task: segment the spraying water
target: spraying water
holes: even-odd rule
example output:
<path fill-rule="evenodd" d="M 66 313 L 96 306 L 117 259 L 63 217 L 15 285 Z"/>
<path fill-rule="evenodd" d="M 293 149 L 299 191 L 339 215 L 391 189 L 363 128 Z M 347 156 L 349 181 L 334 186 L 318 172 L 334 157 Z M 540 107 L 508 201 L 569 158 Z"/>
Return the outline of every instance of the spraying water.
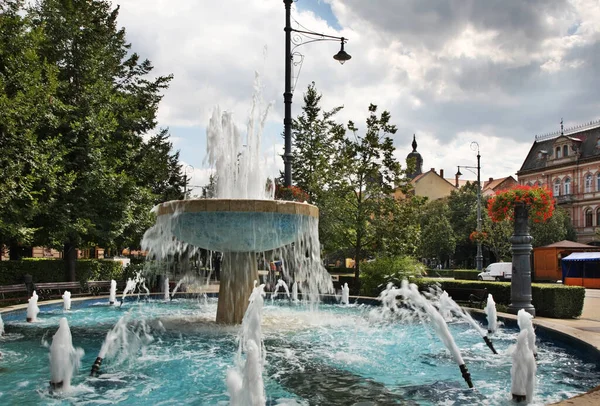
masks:
<path fill-rule="evenodd" d="M 486 304 L 485 311 L 488 323 L 488 333 L 492 334 L 495 333 L 498 327 L 497 315 L 496 306 L 492 294 L 488 294 L 487 302 Z"/>
<path fill-rule="evenodd" d="M 523 401 L 532 402 L 536 381 L 535 377 L 537 368 L 535 358 L 532 350 L 529 345 L 531 332 L 529 329 L 522 329 L 518 336 L 516 345 L 512 354 L 511 383 L 511 391 L 513 399 L 518 402 Z M 519 314 L 521 311 L 526 312 L 520 309 Z"/>
<path fill-rule="evenodd" d="M 228 371 L 226 381 L 230 398 L 230 405 L 235 406 L 252 406 L 265 405 L 266 401 L 262 373 L 266 357 L 262 335 L 261 323 L 265 292 L 263 283 L 259 287 L 254 280 L 254 288 L 249 300 L 249 304 L 243 319 L 240 331 L 237 361 L 236 367 Z M 244 352 L 246 356 L 246 361 L 241 360 Z"/>
<path fill-rule="evenodd" d="M 57 389 L 70 390 L 71 380 L 76 370 L 79 368 L 81 359 L 85 352 L 80 348 L 75 349 L 72 342 L 72 338 L 67 319 L 63 317 L 60 319 L 59 328 L 53 337 L 50 349 L 50 382 L 52 389 Z"/>
<path fill-rule="evenodd" d="M 4 334 L 5 330 L 4 327 L 4 323 L 2 319 L 1 314 L 0 315 L 0 336 Z"/>
<path fill-rule="evenodd" d="M 65 291 L 62 296 L 63 300 L 63 308 L 66 312 L 67 311 L 71 309 L 71 294 L 69 291 Z"/>
<path fill-rule="evenodd" d="M 342 288 L 341 303 L 342 304 L 349 304 L 349 288 L 347 283 L 346 282 Z"/>
<path fill-rule="evenodd" d="M 481 335 L 484 341 L 495 355 L 497 353 L 491 341 L 487 335 L 485 330 L 473 319 L 471 315 L 462 308 L 450 297 L 446 291 L 443 291 L 439 298 L 439 303 L 440 309 L 444 309 L 444 311 L 439 310 L 442 314 L 447 313 L 453 314 L 462 319 L 466 321 Z"/>
<path fill-rule="evenodd" d="M 521 330 L 528 330 L 529 334 L 527 335 L 528 343 L 528 347 L 533 353 L 534 357 L 537 357 L 537 347 L 535 343 L 536 337 L 532 322 L 533 316 L 527 312 L 523 308 L 517 312 L 517 321 L 518 325 Z"/>
<path fill-rule="evenodd" d="M 33 322 L 37 321 L 37 316 L 39 312 L 40 311 L 38 305 L 37 307 L 38 297 L 36 291 L 33 291 L 32 297 L 28 299 L 27 316 L 27 322 Z"/>
<path fill-rule="evenodd" d="M 165 301 L 169 301 L 170 298 L 169 293 L 169 278 L 165 277 L 163 285 L 164 299 Z"/>
<path fill-rule="evenodd" d="M 292 301 L 296 303 L 299 301 L 298 296 L 298 283 L 299 282 L 295 281 L 292 286 Z"/>
<path fill-rule="evenodd" d="M 114 305 L 116 301 L 116 295 L 117 283 L 115 280 L 111 280 L 111 283 L 109 295 L 109 303 L 110 305 Z"/>
<path fill-rule="evenodd" d="M 284 280 L 282 279 L 278 279 L 278 281 L 271 296 L 271 298 L 272 300 L 277 297 L 279 292 L 279 288 L 283 287 L 285 291 L 288 298 L 290 298 L 290 293 L 288 287 L 288 286 Z"/>

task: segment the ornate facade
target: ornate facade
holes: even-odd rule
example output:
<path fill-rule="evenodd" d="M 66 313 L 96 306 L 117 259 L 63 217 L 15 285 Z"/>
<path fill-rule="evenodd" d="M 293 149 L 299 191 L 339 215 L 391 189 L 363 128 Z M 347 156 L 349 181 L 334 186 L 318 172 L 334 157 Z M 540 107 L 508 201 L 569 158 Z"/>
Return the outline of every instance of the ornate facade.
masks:
<path fill-rule="evenodd" d="M 577 233 L 578 242 L 585 243 L 600 240 L 596 235 L 596 230 L 600 228 L 600 120 L 568 129 L 563 129 L 561 122 L 561 131 L 547 135 L 537 136 L 521 168 L 517 173 L 519 184 L 524 185 L 531 185 L 546 186 L 552 190 L 558 205 L 567 210 Z"/>

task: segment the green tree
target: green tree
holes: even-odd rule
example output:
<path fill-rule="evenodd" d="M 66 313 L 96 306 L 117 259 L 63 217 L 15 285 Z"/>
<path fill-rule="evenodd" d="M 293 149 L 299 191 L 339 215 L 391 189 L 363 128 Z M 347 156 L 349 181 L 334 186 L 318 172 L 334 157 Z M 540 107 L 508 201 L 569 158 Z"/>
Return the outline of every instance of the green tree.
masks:
<path fill-rule="evenodd" d="M 535 247 L 544 246 L 567 239 L 572 241 L 576 241 L 576 234 L 572 224 L 572 222 L 567 211 L 561 207 L 557 206 L 551 218 L 544 222 L 532 222 L 531 217 L 529 222 L 530 228 L 530 233 L 533 238 L 532 245 Z"/>
<path fill-rule="evenodd" d="M 493 222 L 486 211 L 483 217 L 483 231 L 489 234 L 484 244 L 494 255 L 497 261 L 510 261 L 512 255 L 510 239 L 514 230 L 514 222 L 508 219 L 498 222 Z"/>
<path fill-rule="evenodd" d="M 344 126 L 335 122 L 333 118 L 343 107 L 338 107 L 325 112 L 320 105 L 322 95 L 318 94 L 314 81 L 308 87 L 307 91 L 304 95 L 304 104 L 302 108 L 302 112 L 292 123 L 293 146 L 292 151 L 296 158 L 292 163 L 293 177 L 294 184 L 299 187 L 309 195 L 311 203 L 318 205 L 322 202 L 322 196 L 332 177 L 336 175 L 332 169 L 332 160 L 335 153 L 341 146 L 345 132 Z"/>
<path fill-rule="evenodd" d="M 456 247 L 454 259 L 456 264 L 460 264 L 464 267 L 474 263 L 474 259 L 476 252 L 476 245 L 469 240 L 469 236 L 477 227 L 477 182 L 467 182 L 464 186 L 457 190 L 453 190 L 448 198 L 449 216 L 449 221 L 453 228 L 456 242 Z M 485 206 L 482 201 L 482 219 Z"/>
<path fill-rule="evenodd" d="M 34 217 L 46 209 L 49 203 L 56 198 L 57 183 L 57 173 L 60 169 L 63 152 L 56 136 L 48 135 L 38 136 L 56 128 L 56 115 L 64 107 L 54 97 L 57 87 L 56 69 L 41 58 L 38 53 L 38 47 L 44 40 L 43 30 L 33 28 L 24 8 L 24 0 L 3 1 L 0 5 L 0 142 L 1 148 L 0 161 L 0 246 L 6 244 L 11 247 L 11 258 L 18 259 L 18 246 L 29 245 L 33 242 L 36 229 L 32 224 Z M 64 182 L 67 187 L 70 180 L 65 178 Z"/>
<path fill-rule="evenodd" d="M 55 246 L 63 245 L 70 279 L 74 277 L 75 247 L 85 244 L 92 245 L 116 246 L 127 229 L 135 229 L 141 212 L 148 210 L 154 199 L 144 195 L 152 194 L 152 185 L 142 184 L 135 169 L 144 148 L 142 136 L 156 127 L 156 113 L 162 90 L 168 86 L 171 76 L 160 76 L 154 79 L 147 79 L 153 68 L 148 60 L 141 61 L 138 55 L 130 51 L 130 46 L 125 40 L 125 30 L 117 27 L 118 7 L 113 10 L 110 2 L 94 0 L 42 0 L 31 9 L 35 27 L 44 31 L 45 40 L 40 47 L 40 57 L 57 67 L 58 87 L 55 97 L 65 106 L 57 116 L 57 128 L 45 133 L 47 137 L 60 137 L 62 147 L 66 150 L 59 182 L 68 186 L 60 189 L 47 212 L 35 219 L 40 231 L 37 236 L 48 245 Z"/>
<path fill-rule="evenodd" d="M 421 242 L 419 251 L 422 257 L 433 259 L 437 259 L 441 262 L 445 262 L 450 260 L 454 254 L 456 246 L 456 241 L 453 229 L 449 219 L 450 211 L 448 206 L 447 199 L 439 199 L 427 203 L 421 215 Z"/>
<path fill-rule="evenodd" d="M 376 252 L 380 241 L 378 234 L 388 225 L 393 224 L 394 187 L 399 186 L 408 189 L 408 183 L 399 163 L 394 156 L 395 149 L 390 135 L 396 134 L 396 126 L 390 123 L 391 116 L 386 110 L 377 116 L 377 106 L 370 104 L 365 133 L 360 135 L 358 128 L 351 120 L 348 124 L 348 128 L 352 133 L 352 137 L 344 139 L 341 148 L 335 153 L 332 165 L 336 176 L 329 185 L 325 213 L 331 220 L 331 228 L 326 231 L 333 232 L 324 238 L 334 238 L 339 247 L 347 247 L 352 249 L 356 263 L 355 274 L 356 286 L 359 286 L 360 266 L 361 260 Z"/>

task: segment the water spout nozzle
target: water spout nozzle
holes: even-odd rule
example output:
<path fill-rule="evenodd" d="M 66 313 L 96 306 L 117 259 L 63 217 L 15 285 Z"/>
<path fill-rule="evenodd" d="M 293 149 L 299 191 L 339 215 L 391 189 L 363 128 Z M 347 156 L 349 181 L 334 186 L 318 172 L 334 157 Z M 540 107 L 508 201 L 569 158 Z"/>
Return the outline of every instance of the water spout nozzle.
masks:
<path fill-rule="evenodd" d="M 519 403 L 521 402 L 526 401 L 526 395 L 522 395 L 512 394 L 512 398 L 515 402 Z"/>
<path fill-rule="evenodd" d="M 102 364 L 103 358 L 99 357 L 97 357 L 91 369 L 90 377 L 91 376 L 98 376 L 101 365 Z"/>
<path fill-rule="evenodd" d="M 468 384 L 469 388 L 473 388 L 473 385 L 470 374 L 468 371 L 467 366 L 464 364 L 460 365 L 459 366 L 460 370 L 463 378 L 467 384 Z"/>
<path fill-rule="evenodd" d="M 497 352 L 494 347 L 492 342 L 488 336 L 483 336 L 483 338 L 488 347 L 490 348 L 493 353 L 493 354 L 497 354 Z"/>
<path fill-rule="evenodd" d="M 57 382 L 53 382 L 51 381 L 49 382 L 51 391 L 62 389 L 63 385 L 63 381 Z"/>

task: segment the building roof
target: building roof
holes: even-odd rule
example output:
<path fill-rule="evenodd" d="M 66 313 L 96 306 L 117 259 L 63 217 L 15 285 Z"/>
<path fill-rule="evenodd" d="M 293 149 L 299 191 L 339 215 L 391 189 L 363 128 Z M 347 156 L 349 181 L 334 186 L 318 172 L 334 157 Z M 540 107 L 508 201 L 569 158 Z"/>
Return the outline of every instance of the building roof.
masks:
<path fill-rule="evenodd" d="M 572 253 L 566 257 L 562 258 L 562 261 L 600 261 L 600 252 L 575 252 L 577 253 Z"/>
<path fill-rule="evenodd" d="M 600 148 L 597 147 L 600 136 L 600 120 L 583 125 L 564 130 L 562 133 L 558 132 L 541 136 L 537 136 L 523 164 L 518 173 L 538 170 L 546 167 L 546 159 L 538 159 L 539 153 L 546 154 L 553 151 L 553 146 L 557 139 L 563 137 L 579 143 L 578 150 L 580 161 L 591 158 L 600 158 Z"/>
<path fill-rule="evenodd" d="M 541 247 L 539 248 L 598 248 L 593 246 L 567 240 L 563 240 L 563 241 L 558 242 Z"/>
<path fill-rule="evenodd" d="M 411 183 L 415 184 L 419 182 L 422 179 L 429 174 L 435 174 L 436 176 L 450 184 L 453 187 L 455 187 L 453 182 L 452 182 L 448 179 L 443 178 L 440 174 L 436 172 L 434 168 L 433 168 L 428 171 L 424 173 L 418 175 L 413 179 L 412 179 Z"/>
<path fill-rule="evenodd" d="M 511 176 L 507 176 L 509 177 L 498 178 L 500 179 L 494 179 L 490 182 L 489 180 L 484 182 L 484 185 L 482 190 L 484 191 L 488 189 L 494 190 L 506 181 L 512 179 L 513 183 L 517 183 L 517 181 Z"/>

